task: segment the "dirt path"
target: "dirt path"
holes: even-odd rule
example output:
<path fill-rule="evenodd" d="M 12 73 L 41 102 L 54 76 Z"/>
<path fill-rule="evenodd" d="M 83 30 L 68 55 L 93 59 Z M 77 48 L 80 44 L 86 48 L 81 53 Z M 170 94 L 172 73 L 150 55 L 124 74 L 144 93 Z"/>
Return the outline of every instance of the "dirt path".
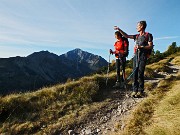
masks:
<path fill-rule="evenodd" d="M 78 135 L 111 135 L 119 130 L 123 130 L 124 126 L 125 128 L 124 118 L 131 113 L 132 109 L 140 102 L 145 98 L 132 98 L 129 96 L 127 95 L 130 95 L 130 91 L 127 91 L 113 90 L 111 94 L 110 92 L 110 97 L 112 97 L 112 100 L 110 100 L 107 106 L 102 108 L 97 112 L 88 117 L 88 120 L 84 124 L 77 127 L 73 130 L 69 130 L 69 134 L 72 135 L 73 135 L 76 133 Z M 180 72 L 180 67 L 178 66 L 173 65 L 170 63 L 169 62 L 169 67 L 173 70 L 169 73 L 161 72 L 157 73 L 163 78 L 155 78 L 152 80 L 145 80 L 145 82 L 148 82 L 153 83 L 157 86 L 159 81 L 170 75 L 177 75 L 178 72 Z"/>
<path fill-rule="evenodd" d="M 120 98 L 110 102 L 109 104 L 112 108 L 108 110 L 108 109 L 105 108 L 96 114 L 93 115 L 95 116 L 94 119 L 89 123 L 88 123 L 81 129 L 80 134 L 83 135 L 102 135 L 106 134 L 109 135 L 113 132 L 116 132 L 119 128 L 123 129 L 125 125 L 124 122 L 124 116 L 128 115 L 133 106 L 134 106 L 143 99 L 135 99 L 128 97 L 124 97 L 124 99 Z M 115 92 L 115 94 L 121 93 L 119 92 Z"/>

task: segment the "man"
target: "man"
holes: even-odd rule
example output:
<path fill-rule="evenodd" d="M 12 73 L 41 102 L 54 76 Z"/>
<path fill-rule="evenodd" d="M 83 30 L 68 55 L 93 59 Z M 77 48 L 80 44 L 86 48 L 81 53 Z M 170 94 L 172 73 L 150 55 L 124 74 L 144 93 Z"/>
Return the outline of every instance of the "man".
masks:
<path fill-rule="evenodd" d="M 116 41 L 114 45 L 115 51 L 112 51 L 110 48 L 110 54 L 115 54 L 116 60 L 116 68 L 117 76 L 117 80 L 114 86 L 112 87 L 117 88 L 123 88 L 124 86 L 123 82 L 124 82 L 125 69 L 126 59 L 125 54 L 126 54 L 128 50 L 127 48 L 128 44 L 128 40 L 121 36 L 123 35 L 118 31 L 116 31 L 115 34 Z M 121 77 L 120 76 L 120 68 L 121 64 L 122 66 L 123 73 Z"/>
<path fill-rule="evenodd" d="M 114 29 L 119 31 L 123 36 L 127 38 L 134 39 L 136 41 L 135 50 L 137 50 L 139 51 L 138 55 L 138 65 L 136 70 L 134 74 L 134 78 L 133 91 L 131 95 L 131 96 L 136 97 L 143 97 L 144 93 L 144 73 L 147 59 L 148 55 L 148 51 L 152 49 L 153 47 L 153 38 L 152 34 L 145 32 L 146 26 L 147 26 L 146 21 L 141 21 L 137 23 L 137 27 L 136 28 L 139 33 L 140 34 L 133 35 L 129 35 L 127 34 L 118 27 L 116 26 L 115 25 Z"/>

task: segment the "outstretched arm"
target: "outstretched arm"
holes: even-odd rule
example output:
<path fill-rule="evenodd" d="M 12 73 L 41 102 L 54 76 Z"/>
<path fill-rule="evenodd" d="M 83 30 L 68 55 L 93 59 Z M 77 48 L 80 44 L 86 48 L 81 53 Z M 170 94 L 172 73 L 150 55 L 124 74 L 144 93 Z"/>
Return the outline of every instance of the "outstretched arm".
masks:
<path fill-rule="evenodd" d="M 127 38 L 134 39 L 134 35 L 129 35 L 120 29 L 119 27 L 115 26 L 114 25 L 114 30 L 118 30 L 123 36 Z"/>

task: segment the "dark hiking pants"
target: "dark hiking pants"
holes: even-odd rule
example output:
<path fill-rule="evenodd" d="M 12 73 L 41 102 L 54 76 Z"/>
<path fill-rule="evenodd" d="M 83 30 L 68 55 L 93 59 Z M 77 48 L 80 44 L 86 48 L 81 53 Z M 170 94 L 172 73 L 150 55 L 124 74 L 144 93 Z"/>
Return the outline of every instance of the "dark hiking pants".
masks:
<path fill-rule="evenodd" d="M 140 54 L 139 59 L 138 61 L 137 61 L 137 57 L 135 56 L 133 61 L 134 61 L 133 65 L 134 69 L 137 68 L 133 76 L 134 81 L 133 86 L 133 91 L 136 92 L 144 92 L 144 73 L 146 64 L 147 58 L 144 54 Z M 138 62 L 137 65 L 136 67 L 136 63 L 137 62 Z"/>
<path fill-rule="evenodd" d="M 124 74 L 125 76 L 125 71 L 126 59 L 127 58 L 124 57 L 116 59 L 116 66 L 117 78 L 117 82 L 124 82 L 124 76 L 125 78 Z M 124 70 L 123 71 L 123 73 L 121 77 L 120 75 L 120 70 Z M 121 68 L 122 68 L 123 69 L 121 69 Z"/>

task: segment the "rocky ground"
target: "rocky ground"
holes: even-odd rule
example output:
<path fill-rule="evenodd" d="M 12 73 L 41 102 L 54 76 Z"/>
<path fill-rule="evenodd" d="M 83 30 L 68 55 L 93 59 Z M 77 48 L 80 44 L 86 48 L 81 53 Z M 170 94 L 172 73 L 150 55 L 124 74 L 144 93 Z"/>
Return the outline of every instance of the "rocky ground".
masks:
<path fill-rule="evenodd" d="M 125 122 L 124 121 L 127 117 L 132 111 L 135 106 L 145 98 L 132 98 L 129 96 L 131 91 L 129 90 L 125 91 L 119 90 L 110 90 L 112 91 L 109 95 L 111 98 L 111 100 L 109 100 L 108 105 L 104 107 L 99 109 L 100 110 L 96 112 L 87 117 L 87 119 L 86 121 L 85 119 L 83 124 L 78 126 L 74 129 L 73 130 L 69 130 L 68 133 L 70 135 L 111 135 L 115 133 L 119 130 L 123 130 L 125 126 Z M 176 75 L 178 71 L 179 73 L 180 71 L 180 67 L 178 66 L 173 65 L 170 63 L 169 62 L 169 67 L 173 70 L 169 73 L 163 72 L 158 72 L 157 74 L 162 77 L 151 79 L 146 80 L 146 82 L 154 83 L 156 88 L 156 85 L 157 87 L 159 81 L 170 75 Z"/>

